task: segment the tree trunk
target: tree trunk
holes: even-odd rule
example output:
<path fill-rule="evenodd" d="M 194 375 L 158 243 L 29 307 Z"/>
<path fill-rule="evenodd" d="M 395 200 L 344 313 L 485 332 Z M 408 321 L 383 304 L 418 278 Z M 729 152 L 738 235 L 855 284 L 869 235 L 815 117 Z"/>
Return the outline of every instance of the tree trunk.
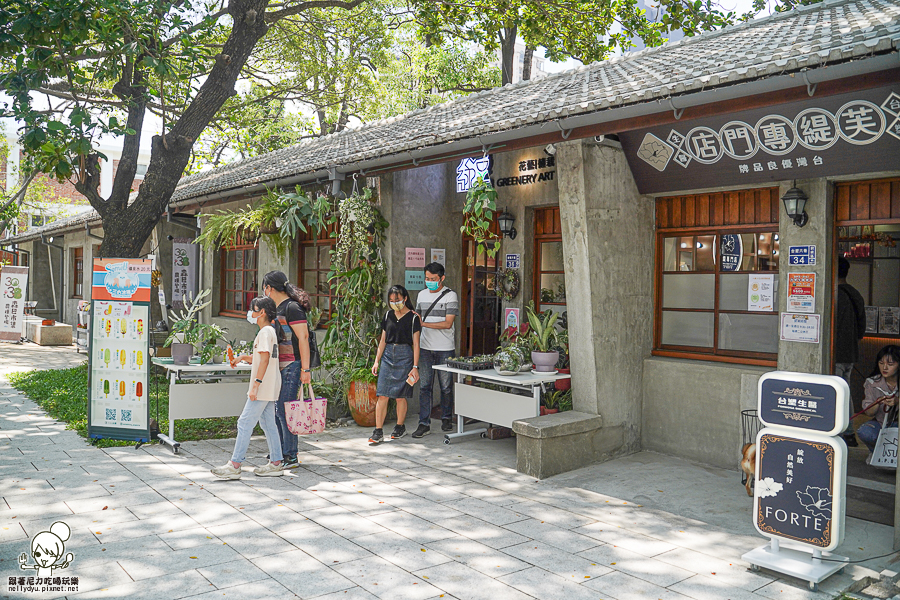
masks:
<path fill-rule="evenodd" d="M 517 27 L 514 26 L 510 27 L 504 27 L 500 36 L 501 58 L 502 80 L 502 86 L 513 82 L 514 67 L 513 63 L 515 54 L 515 45 L 517 34 Z"/>
<path fill-rule="evenodd" d="M 530 46 L 526 46 L 523 59 L 523 69 L 521 78 L 524 82 L 531 79 L 532 69 L 533 56 L 535 48 Z"/>
<path fill-rule="evenodd" d="M 113 186 L 114 193 L 107 201 L 99 197 L 99 169 L 95 161 L 87 161 L 82 181 L 76 188 L 89 199 L 103 220 L 104 240 L 99 251 L 103 257 L 132 258 L 140 256 L 143 244 L 168 208 L 168 203 L 188 163 L 193 145 L 207 125 L 228 99 L 236 93 L 234 86 L 242 68 L 257 43 L 268 30 L 264 17 L 269 0 L 230 0 L 229 9 L 233 23 L 232 29 L 209 75 L 188 107 L 167 133 L 155 136 L 152 141 L 150 162 L 144 179 L 132 204 L 128 205 L 131 183 L 128 169 L 118 169 Z"/>

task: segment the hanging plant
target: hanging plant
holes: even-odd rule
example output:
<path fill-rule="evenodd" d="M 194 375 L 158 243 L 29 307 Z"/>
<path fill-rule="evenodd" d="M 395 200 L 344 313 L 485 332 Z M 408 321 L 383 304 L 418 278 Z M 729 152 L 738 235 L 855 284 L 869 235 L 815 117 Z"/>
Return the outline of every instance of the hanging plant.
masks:
<path fill-rule="evenodd" d="M 504 301 L 509 302 L 516 298 L 520 290 L 520 277 L 517 269 L 508 269 L 501 267 L 497 270 L 495 290 L 496 295 Z"/>
<path fill-rule="evenodd" d="M 490 230 L 496 208 L 497 192 L 492 186 L 489 180 L 479 175 L 468 192 L 463 212 L 464 222 L 459 230 L 465 235 L 471 236 L 475 242 L 477 251 L 485 251 L 489 257 L 495 257 L 501 246 L 500 238 Z"/>

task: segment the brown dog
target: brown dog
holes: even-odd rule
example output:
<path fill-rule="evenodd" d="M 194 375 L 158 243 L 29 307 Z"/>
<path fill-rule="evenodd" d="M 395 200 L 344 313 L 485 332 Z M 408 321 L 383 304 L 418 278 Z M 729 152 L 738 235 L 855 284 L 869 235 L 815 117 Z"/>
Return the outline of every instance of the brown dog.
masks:
<path fill-rule="evenodd" d="M 748 496 L 753 496 L 751 489 L 751 485 L 752 481 L 755 477 L 755 470 L 756 448 L 755 443 L 747 443 L 742 448 L 742 457 L 740 463 L 740 467 L 746 476 L 746 482 L 745 486 Z"/>

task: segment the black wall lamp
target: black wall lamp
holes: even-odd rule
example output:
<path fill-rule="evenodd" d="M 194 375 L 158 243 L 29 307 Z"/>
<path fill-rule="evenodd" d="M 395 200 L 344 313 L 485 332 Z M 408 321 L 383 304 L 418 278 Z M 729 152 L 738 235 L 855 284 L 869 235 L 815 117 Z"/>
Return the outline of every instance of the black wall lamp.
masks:
<path fill-rule="evenodd" d="M 515 239 L 517 232 L 513 225 L 515 218 L 505 209 L 498 217 L 498 223 L 501 234 L 510 238 L 511 239 Z"/>
<path fill-rule="evenodd" d="M 801 189 L 792 186 L 785 194 L 782 198 L 787 216 L 792 219 L 795 225 L 801 228 L 807 224 L 808 220 L 808 216 L 805 210 L 805 206 L 809 198 Z"/>

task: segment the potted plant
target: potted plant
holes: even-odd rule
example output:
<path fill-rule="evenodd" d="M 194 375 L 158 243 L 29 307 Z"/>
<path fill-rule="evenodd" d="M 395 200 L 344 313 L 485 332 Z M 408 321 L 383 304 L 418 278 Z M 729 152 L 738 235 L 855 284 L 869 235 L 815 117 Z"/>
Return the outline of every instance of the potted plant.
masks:
<path fill-rule="evenodd" d="M 557 371 L 562 374 L 570 374 L 570 362 L 568 335 L 568 330 L 564 328 L 557 333 L 557 342 L 556 349 L 559 353 L 559 358 L 556 364 Z M 562 379 L 555 382 L 555 386 L 557 390 L 568 390 L 571 386 L 571 379 Z M 561 317 L 560 321 L 564 321 Z"/>
<path fill-rule="evenodd" d="M 570 389 L 566 390 L 558 390 L 558 389 L 544 395 L 540 413 L 543 415 L 572 410 L 572 393 Z"/>
<path fill-rule="evenodd" d="M 200 360 L 201 364 L 206 364 L 210 362 L 217 364 L 222 364 L 225 349 L 217 343 L 226 340 L 225 335 L 226 330 L 215 324 L 199 324 L 200 334 Z"/>
<path fill-rule="evenodd" d="M 472 237 L 476 244 L 477 251 L 484 251 L 490 257 L 495 257 L 501 246 L 501 239 L 490 230 L 496 208 L 497 192 L 492 186 L 490 180 L 479 175 L 468 191 L 463 212 L 464 222 L 460 229 L 461 233 Z"/>
<path fill-rule="evenodd" d="M 196 346 L 200 342 L 202 329 L 195 319 L 201 310 L 210 304 L 210 300 L 205 300 L 210 294 L 210 289 L 204 289 L 199 292 L 196 297 L 192 297 L 190 292 L 187 296 L 186 309 L 179 312 L 171 311 L 170 314 L 172 321 L 170 328 L 170 334 L 163 346 L 167 347 L 171 346 L 173 363 L 180 365 L 188 364 Z"/>
<path fill-rule="evenodd" d="M 493 357 L 493 365 L 498 374 L 509 376 L 518 374 L 524 361 L 524 357 L 514 345 L 509 347 L 500 349 Z"/>
<path fill-rule="evenodd" d="M 557 339 L 556 322 L 558 318 L 558 314 L 552 311 L 537 313 L 533 301 L 525 308 L 530 327 L 528 335 L 533 347 L 531 354 L 532 361 L 535 366 L 535 370 L 539 372 L 553 372 L 559 357 L 559 352 L 553 349 Z"/>

